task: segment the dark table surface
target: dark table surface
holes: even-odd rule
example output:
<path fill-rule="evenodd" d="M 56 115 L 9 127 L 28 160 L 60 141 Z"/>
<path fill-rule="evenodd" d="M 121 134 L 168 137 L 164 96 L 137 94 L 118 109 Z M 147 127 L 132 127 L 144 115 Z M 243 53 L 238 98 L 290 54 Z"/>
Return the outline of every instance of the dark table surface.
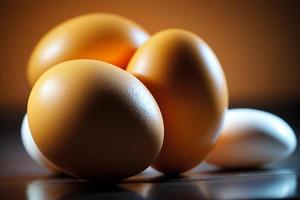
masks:
<path fill-rule="evenodd" d="M 23 113 L 5 113 L 0 116 L 0 199 L 18 199 L 41 200 L 64 199 L 148 199 L 152 200 L 157 199 L 168 199 L 172 200 L 183 199 L 201 199 L 205 198 L 212 199 L 248 199 L 267 198 L 265 199 L 300 197 L 300 170 L 299 147 L 292 156 L 280 163 L 274 164 L 261 169 L 253 169 L 229 171 L 225 171 L 203 163 L 191 171 L 184 174 L 178 177 L 165 177 L 149 167 L 143 173 L 114 185 L 102 184 L 95 184 L 65 176 L 53 175 L 46 169 L 34 163 L 26 153 L 22 145 L 19 130 Z M 288 109 L 264 109 L 279 115 L 288 121 L 298 134 L 300 129 L 299 109 L 290 108 Z"/>

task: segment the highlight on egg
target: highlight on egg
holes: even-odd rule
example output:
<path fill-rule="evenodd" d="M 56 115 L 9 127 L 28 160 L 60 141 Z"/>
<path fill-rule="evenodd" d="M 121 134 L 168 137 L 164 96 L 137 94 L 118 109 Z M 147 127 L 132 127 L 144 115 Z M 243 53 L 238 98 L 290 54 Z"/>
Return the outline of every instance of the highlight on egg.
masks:
<path fill-rule="evenodd" d="M 128 65 L 127 70 L 143 82 L 154 96 L 161 110 L 163 116 L 165 128 L 165 136 L 162 149 L 156 161 L 154 162 L 153 167 L 161 172 L 178 174 L 186 171 L 194 167 L 203 161 L 218 139 L 219 132 L 228 103 L 227 85 L 222 68 L 216 56 L 209 46 L 199 37 L 195 34 L 181 29 L 166 29 L 155 34 L 140 47 L 133 56 Z"/>
<path fill-rule="evenodd" d="M 21 137 L 23 145 L 26 151 L 31 158 L 37 163 L 47 168 L 51 171 L 57 173 L 59 173 L 61 170 L 47 159 L 40 151 L 36 145 L 32 137 L 31 132 L 29 127 L 27 114 L 26 113 L 22 121 L 21 130 Z"/>
<path fill-rule="evenodd" d="M 286 158 L 292 154 L 296 148 L 297 144 L 297 139 L 293 130 L 284 120 L 273 114 L 255 109 L 244 109 L 240 108 L 238 109 L 230 109 L 227 113 L 225 118 L 224 127 L 222 128 L 221 135 L 217 143 L 206 159 L 207 162 L 214 165 L 225 168 L 255 168 L 281 161 L 281 160 Z"/>
<path fill-rule="evenodd" d="M 155 160 L 162 146 L 164 134 L 164 127 L 161 112 L 155 100 L 149 91 L 139 80 L 129 73 L 117 67 L 107 63 L 94 60 L 73 60 L 58 64 L 44 73 L 35 84 L 30 94 L 27 110 L 28 114 L 28 121 L 33 139 L 38 148 L 46 158 L 65 172 L 78 178 L 101 181 L 115 181 L 132 176 L 144 170 Z"/>
<path fill-rule="evenodd" d="M 136 49 L 148 39 L 148 34 L 141 26 L 130 20 L 120 16 L 104 13 L 94 13 L 73 18 L 62 23 L 50 30 L 38 43 L 35 47 L 30 57 L 27 69 L 27 76 L 29 84 L 32 87 L 38 78 L 48 69 L 58 63 L 74 59 L 94 59 L 110 63 L 120 67 L 125 68 Z"/>

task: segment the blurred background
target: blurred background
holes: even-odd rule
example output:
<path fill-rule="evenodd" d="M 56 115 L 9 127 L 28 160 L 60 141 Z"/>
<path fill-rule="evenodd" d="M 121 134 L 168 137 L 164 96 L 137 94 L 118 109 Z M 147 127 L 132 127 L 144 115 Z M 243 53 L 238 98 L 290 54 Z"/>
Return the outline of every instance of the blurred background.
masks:
<path fill-rule="evenodd" d="M 134 20 L 151 33 L 167 28 L 175 27 L 187 29 L 194 32 L 203 38 L 213 49 L 221 61 L 228 83 L 231 105 L 242 104 L 252 105 L 285 104 L 297 104 L 300 99 L 300 61 L 300 4 L 296 1 L 253 1 L 201 1 L 197 0 L 177 1 L 157 1 L 100 0 L 49 0 L 39 1 L 31 0 L 21 1 L 1 0 L 0 7 L 1 22 L 0 27 L 0 110 L 9 112 L 14 111 L 25 110 L 29 90 L 26 80 L 26 67 L 29 56 L 36 43 L 52 27 L 65 20 L 78 15 L 91 12 L 109 12 L 121 15 Z"/>

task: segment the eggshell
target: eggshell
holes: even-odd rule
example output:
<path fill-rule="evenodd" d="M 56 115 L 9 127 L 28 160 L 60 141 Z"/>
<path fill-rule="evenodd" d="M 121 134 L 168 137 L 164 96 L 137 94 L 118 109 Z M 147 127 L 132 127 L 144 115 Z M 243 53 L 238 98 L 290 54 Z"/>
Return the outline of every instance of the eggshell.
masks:
<path fill-rule="evenodd" d="M 131 74 L 115 66 L 103 62 L 92 60 L 74 60 L 58 64 L 44 73 L 36 83 L 31 92 L 28 103 L 28 119 L 33 138 L 37 146 L 46 158 L 65 172 L 76 177 L 101 181 L 113 181 L 132 176 L 147 168 L 156 158 L 161 148 L 163 140 L 163 120 L 158 106 L 151 94 L 143 84 Z"/>
<path fill-rule="evenodd" d="M 226 168 L 248 168 L 257 167 L 279 161 L 287 157 L 295 150 L 297 143 L 296 137 L 292 129 L 285 121 L 274 115 L 263 111 L 252 109 L 232 109 L 227 112 L 221 135 L 216 145 L 209 155 L 206 161 L 211 164 Z"/>
<path fill-rule="evenodd" d="M 103 13 L 94 13 L 73 18 L 62 23 L 51 30 L 39 41 L 31 55 L 28 65 L 28 80 L 31 86 L 33 86 L 37 79 L 48 69 L 56 64 L 73 59 L 95 59 L 107 62 L 113 64 L 122 68 L 126 67 L 131 57 L 137 48 L 149 37 L 147 32 L 137 24 L 125 18 L 116 15 Z"/>
<path fill-rule="evenodd" d="M 227 107 L 228 101 L 227 88 L 225 78 L 219 62 L 215 55 L 205 42 L 196 35 L 190 32 L 178 29 L 169 29 L 160 32 L 154 35 L 138 49 L 129 63 L 127 70 L 141 80 L 152 93 L 160 107 L 164 119 L 165 129 L 165 137 L 163 146 L 160 154 L 153 167 L 164 173 L 179 173 L 187 171 L 200 163 L 204 159 L 215 143 L 218 137 L 218 132 L 223 120 L 223 115 Z"/>
<path fill-rule="evenodd" d="M 26 151 L 29 155 L 34 161 L 42 166 L 46 167 L 50 170 L 57 173 L 61 171 L 60 169 L 48 160 L 44 156 L 40 151 L 36 145 L 32 137 L 30 129 L 28 123 L 28 118 L 26 113 L 22 121 L 21 130 L 21 137 L 23 145 Z"/>

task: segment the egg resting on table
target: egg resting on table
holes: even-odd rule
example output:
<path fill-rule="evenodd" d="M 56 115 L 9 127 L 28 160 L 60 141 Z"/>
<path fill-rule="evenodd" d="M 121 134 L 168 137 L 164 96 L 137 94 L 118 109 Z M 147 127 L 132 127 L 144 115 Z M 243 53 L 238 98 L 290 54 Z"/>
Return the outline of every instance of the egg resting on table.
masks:
<path fill-rule="evenodd" d="M 36 145 L 32 137 L 30 129 L 29 130 L 28 119 L 27 115 L 26 113 L 22 121 L 21 130 L 21 137 L 23 145 L 26 151 L 29 155 L 34 161 L 42 166 L 46 167 L 53 172 L 55 172 L 59 173 L 61 170 L 47 159 L 40 151 Z"/>
<path fill-rule="evenodd" d="M 131 74 L 111 64 L 93 60 L 74 60 L 61 63 L 50 69 L 41 76 L 32 89 L 28 103 L 28 120 L 33 139 L 39 149 L 46 158 L 65 172 L 76 177 L 100 181 L 113 181 L 129 177 L 140 172 L 149 166 L 156 158 L 161 148 L 163 140 L 163 121 L 159 108 L 151 94 L 143 84 Z"/>
<path fill-rule="evenodd" d="M 227 108 L 228 100 L 227 88 L 225 78 L 220 64 L 214 53 L 205 42 L 196 35 L 188 31 L 177 29 L 168 29 L 157 33 L 154 35 L 138 49 L 128 64 L 127 71 L 133 74 L 144 83 L 151 92 L 159 105 L 163 116 L 165 128 L 165 136 L 163 146 L 158 158 L 153 165 L 153 167 L 164 173 L 175 174 L 184 172 L 194 167 L 204 160 L 206 156 L 216 142 L 223 119 L 223 115 Z"/>
<path fill-rule="evenodd" d="M 131 57 L 137 48 L 149 38 L 148 34 L 144 29 L 134 22 L 122 17 L 116 15 L 103 13 L 94 13 L 73 18 L 62 23 L 52 29 L 38 42 L 31 55 L 28 65 L 27 73 L 29 84 L 32 87 L 38 78 L 48 69 L 56 64 L 73 59 L 94 59 L 104 61 L 113 64 L 122 68 L 126 67 Z"/>
<path fill-rule="evenodd" d="M 290 126 L 282 119 L 270 113 L 254 109 L 243 109 L 230 109 L 227 113 L 225 119 L 224 126 L 222 129 L 220 138 L 214 148 L 210 153 L 206 160 L 208 163 L 225 168 L 254 168 L 276 162 L 288 157 L 295 149 L 297 144 L 297 140 L 294 132 Z"/>

